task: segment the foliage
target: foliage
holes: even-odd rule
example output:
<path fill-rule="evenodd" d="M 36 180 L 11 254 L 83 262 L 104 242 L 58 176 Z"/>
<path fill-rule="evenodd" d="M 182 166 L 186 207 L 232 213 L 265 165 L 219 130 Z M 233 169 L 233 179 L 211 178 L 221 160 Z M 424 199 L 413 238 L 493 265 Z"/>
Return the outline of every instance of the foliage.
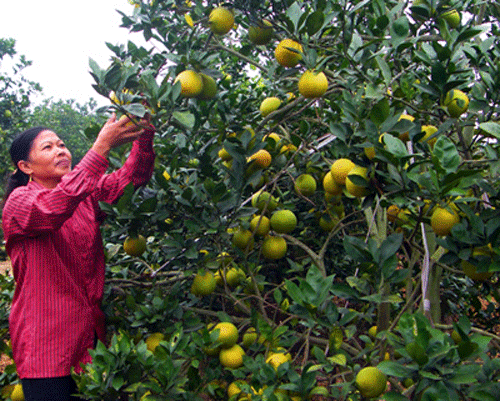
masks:
<path fill-rule="evenodd" d="M 202 395 L 221 400 L 231 382 L 244 379 L 243 389 L 254 399 L 279 399 L 278 389 L 301 399 L 314 395 L 341 400 L 361 400 L 353 379 L 361 367 L 376 366 L 388 375 L 390 386 L 384 400 L 453 400 L 496 399 L 499 390 L 498 337 L 498 282 L 500 233 L 498 172 L 500 92 L 499 8 L 494 4 L 474 0 L 401 2 L 390 0 L 364 1 L 236 1 L 223 4 L 234 9 L 236 27 L 226 36 L 213 35 L 207 24 L 210 2 L 137 1 L 132 15 L 122 15 L 122 26 L 142 34 L 152 46 L 108 45 L 115 55 L 107 68 L 90 61 L 96 92 L 110 98 L 110 109 L 143 117 L 147 112 L 157 131 L 155 140 L 156 168 L 150 184 L 135 192 L 129 187 L 116 205 L 101 205 L 109 217 L 103 228 L 109 265 L 104 307 L 109 320 L 110 346 L 99 345 L 92 353 L 94 360 L 76 380 L 86 399 L 196 399 Z M 261 188 L 276 197 L 279 209 L 291 209 L 299 221 L 294 231 L 282 235 L 288 246 L 285 259 L 263 259 L 259 236 L 242 249 L 232 246 L 232 233 L 239 228 L 249 229 L 249 219 L 259 212 L 251 197 Z M 253 326 L 260 338 L 247 349 L 242 368 L 224 369 L 216 356 L 208 355 L 215 337 L 206 326 L 219 321 L 233 321 L 242 332 Z M 346 158 L 367 169 L 367 176 L 351 176 L 353 184 L 368 188 L 370 194 L 360 199 L 343 190 L 342 196 L 326 196 L 320 185 L 335 159 Z M 215 78 L 219 90 L 213 99 L 183 98 L 175 77 L 188 68 Z M 327 93 L 317 100 L 298 96 L 297 83 L 304 69 L 324 71 L 329 83 Z M 302 62 L 295 68 L 282 68 L 273 57 L 276 44 L 289 37 L 303 44 Z M 448 236 L 436 236 L 430 227 L 431 211 L 437 204 L 461 216 Z M 220 275 L 219 285 L 214 293 L 200 299 L 189 292 L 193 276 L 207 269 Z M 255 46 L 247 39 L 247 27 L 265 18 L 272 23 L 276 35 L 268 46 Z M 453 119 L 442 102 L 450 89 L 460 89 L 471 99 L 467 112 Z M 148 249 L 140 258 L 124 254 L 122 243 L 131 231 L 147 236 Z M 460 260 L 474 260 L 482 271 L 496 272 L 488 282 L 471 282 L 460 269 Z M 309 198 L 294 192 L 294 180 L 303 173 L 314 175 L 319 187 Z M 263 147 L 273 158 L 270 167 L 257 170 L 246 160 Z M 293 357 L 275 369 L 266 362 L 267 355 L 281 346 Z M 283 100 L 279 109 L 265 117 L 258 112 L 262 100 L 273 95 Z M 145 349 L 145 336 L 158 331 L 166 336 L 154 353 Z M 442 16 L 450 7 L 459 11 L 462 23 L 452 27 Z M 231 268 L 242 269 L 245 279 L 233 286 L 225 275 Z M 436 125 L 435 144 L 423 139 L 423 125 Z M 110 159 L 114 167 L 123 163 L 128 149 L 122 149 Z M 473 248 L 486 246 L 491 251 L 480 259 L 472 258 Z M 394 204 L 401 212 L 391 221 L 385 211 Z M 318 222 L 324 216 L 334 224 L 325 231 Z M 265 135 L 273 132 L 281 136 L 278 143 Z M 377 325 L 377 336 L 368 335 L 368 328 Z M 231 161 L 218 157 L 224 147 Z M 374 157 L 368 157 L 364 148 L 374 148 Z M 403 382 L 407 377 L 414 382 L 406 389 Z M 450 336 L 454 329 L 459 335 L 457 342 Z M 415 119 L 400 118 L 405 113 Z"/>

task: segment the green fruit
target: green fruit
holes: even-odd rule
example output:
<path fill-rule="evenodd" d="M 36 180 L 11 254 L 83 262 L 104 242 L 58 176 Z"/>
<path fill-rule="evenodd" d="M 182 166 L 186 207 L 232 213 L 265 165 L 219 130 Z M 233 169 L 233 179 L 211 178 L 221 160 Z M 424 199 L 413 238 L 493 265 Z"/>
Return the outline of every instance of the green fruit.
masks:
<path fill-rule="evenodd" d="M 271 39 L 273 35 L 274 31 L 271 23 L 267 20 L 263 20 L 260 24 L 256 25 L 250 25 L 248 33 L 249 39 L 253 44 L 260 45 L 264 45 L 268 43 Z"/>
<path fill-rule="evenodd" d="M 271 217 L 270 222 L 271 227 L 275 232 L 280 233 L 290 233 L 296 228 L 297 224 L 297 219 L 294 213 L 290 210 L 278 210 L 280 211 L 275 211 Z"/>
<path fill-rule="evenodd" d="M 5 110 L 4 113 L 4 117 L 7 118 L 11 118 L 12 116 L 12 112 L 9 110 Z"/>
<path fill-rule="evenodd" d="M 215 290 L 216 286 L 216 281 L 213 273 L 209 271 L 205 271 L 207 272 L 197 274 L 194 279 L 191 288 L 191 294 L 198 296 L 205 296 L 211 294 Z"/>
<path fill-rule="evenodd" d="M 356 376 L 355 381 L 356 386 L 360 392 L 363 397 L 368 398 L 376 398 L 380 396 L 386 390 L 387 382 L 387 376 L 375 367 L 367 367 L 360 370 Z"/>

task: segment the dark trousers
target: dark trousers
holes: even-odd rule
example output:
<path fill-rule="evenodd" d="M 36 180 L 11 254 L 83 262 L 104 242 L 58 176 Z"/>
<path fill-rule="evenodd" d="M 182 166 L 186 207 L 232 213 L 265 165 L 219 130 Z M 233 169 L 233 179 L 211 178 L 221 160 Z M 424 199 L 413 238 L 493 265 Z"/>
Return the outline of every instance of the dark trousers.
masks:
<path fill-rule="evenodd" d="M 71 376 L 65 376 L 63 377 L 32 379 L 22 379 L 21 381 L 25 399 L 25 401 L 77 401 L 82 399 L 71 395 L 77 393 L 77 387 L 75 382 Z"/>

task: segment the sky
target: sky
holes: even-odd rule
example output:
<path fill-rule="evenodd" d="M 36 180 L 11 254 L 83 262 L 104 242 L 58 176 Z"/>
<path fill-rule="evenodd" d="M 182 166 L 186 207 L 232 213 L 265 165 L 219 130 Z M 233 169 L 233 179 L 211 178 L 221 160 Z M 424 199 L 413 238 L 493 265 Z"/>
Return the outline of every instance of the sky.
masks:
<path fill-rule="evenodd" d="M 132 5 L 126 0 L 89 0 L 81 1 L 59 0 L 23 0 L 19 1 L 7 0 L 0 0 L 0 38 L 15 38 L 17 53 L 23 55 L 34 63 L 23 71 L 23 76 L 40 84 L 44 90 L 42 95 L 32 99 L 36 103 L 50 97 L 59 100 L 74 99 L 81 104 L 87 102 L 92 96 L 100 105 L 108 103 L 91 87 L 94 81 L 89 72 L 89 58 L 94 59 L 102 69 L 109 66 L 112 53 L 104 43 L 125 44 L 130 40 L 143 45 L 145 41 L 139 33 L 130 34 L 126 28 L 121 28 L 121 15 L 115 10 L 120 10 L 127 14 L 132 12 Z M 0 67 L 0 71 L 10 72 L 8 62 L 4 61 Z"/>

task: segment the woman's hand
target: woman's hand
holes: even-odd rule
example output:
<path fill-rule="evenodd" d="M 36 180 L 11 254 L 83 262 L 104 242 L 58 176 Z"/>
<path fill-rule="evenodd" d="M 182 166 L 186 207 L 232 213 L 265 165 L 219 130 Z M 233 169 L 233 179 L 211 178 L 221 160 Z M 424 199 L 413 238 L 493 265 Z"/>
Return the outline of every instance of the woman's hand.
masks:
<path fill-rule="evenodd" d="M 107 159 L 110 150 L 114 148 L 133 141 L 139 137 L 144 131 L 142 122 L 134 122 L 129 118 L 124 116 L 117 121 L 115 113 L 110 118 L 104 125 L 101 130 L 91 149 Z"/>

